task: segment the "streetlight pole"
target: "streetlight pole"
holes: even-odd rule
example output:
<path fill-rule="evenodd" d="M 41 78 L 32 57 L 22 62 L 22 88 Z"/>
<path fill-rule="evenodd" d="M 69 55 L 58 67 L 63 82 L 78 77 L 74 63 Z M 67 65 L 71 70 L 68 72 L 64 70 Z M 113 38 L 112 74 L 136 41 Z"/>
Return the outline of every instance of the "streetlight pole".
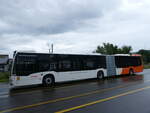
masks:
<path fill-rule="evenodd" d="M 51 44 L 51 49 L 53 54 L 53 44 Z"/>

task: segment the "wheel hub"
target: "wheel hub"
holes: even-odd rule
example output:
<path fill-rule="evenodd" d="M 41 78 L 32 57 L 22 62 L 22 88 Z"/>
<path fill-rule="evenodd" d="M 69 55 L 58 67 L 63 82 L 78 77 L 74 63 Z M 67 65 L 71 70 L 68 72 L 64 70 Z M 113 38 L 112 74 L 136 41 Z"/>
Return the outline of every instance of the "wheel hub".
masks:
<path fill-rule="evenodd" d="M 47 84 L 51 84 L 52 82 L 51 78 L 47 78 L 46 81 Z"/>

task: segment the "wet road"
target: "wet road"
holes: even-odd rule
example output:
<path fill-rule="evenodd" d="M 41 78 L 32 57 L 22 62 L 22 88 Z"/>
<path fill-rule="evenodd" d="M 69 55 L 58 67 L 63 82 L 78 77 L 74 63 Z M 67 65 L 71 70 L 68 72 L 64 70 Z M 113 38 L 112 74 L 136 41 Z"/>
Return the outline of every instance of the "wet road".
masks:
<path fill-rule="evenodd" d="M 93 113 L 130 113 L 150 113 L 150 106 L 149 108 L 150 102 L 150 70 L 144 70 L 144 72 L 136 75 L 137 76 L 123 76 L 112 78 L 108 78 L 99 81 L 95 79 L 72 82 L 57 84 L 52 88 L 44 88 L 41 86 L 31 87 L 19 89 L 11 91 L 8 90 L 8 84 L 0 84 L 0 113 Z"/>

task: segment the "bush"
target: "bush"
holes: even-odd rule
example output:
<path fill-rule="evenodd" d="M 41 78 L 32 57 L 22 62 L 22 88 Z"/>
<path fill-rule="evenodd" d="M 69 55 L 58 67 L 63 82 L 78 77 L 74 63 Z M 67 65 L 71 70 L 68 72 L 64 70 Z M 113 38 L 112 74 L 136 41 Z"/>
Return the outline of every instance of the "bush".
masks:
<path fill-rule="evenodd" d="M 10 72 L 0 72 L 0 82 L 8 82 L 9 80 Z"/>

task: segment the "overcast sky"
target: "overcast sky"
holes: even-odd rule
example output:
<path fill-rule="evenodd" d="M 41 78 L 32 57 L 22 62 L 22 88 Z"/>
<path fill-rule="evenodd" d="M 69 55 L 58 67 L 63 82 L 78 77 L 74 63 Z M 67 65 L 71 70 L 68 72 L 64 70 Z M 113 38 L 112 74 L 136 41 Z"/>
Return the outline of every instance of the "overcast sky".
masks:
<path fill-rule="evenodd" d="M 48 44 L 54 43 L 54 52 L 59 53 L 90 53 L 96 49 L 97 45 L 102 45 L 103 42 L 107 42 L 115 44 L 120 47 L 124 45 L 130 45 L 133 47 L 133 51 L 137 51 L 142 48 L 145 49 L 150 49 L 150 0 L 0 0 L 0 53 L 9 54 L 11 57 L 14 50 L 33 50 L 39 52 L 48 52 Z"/>

